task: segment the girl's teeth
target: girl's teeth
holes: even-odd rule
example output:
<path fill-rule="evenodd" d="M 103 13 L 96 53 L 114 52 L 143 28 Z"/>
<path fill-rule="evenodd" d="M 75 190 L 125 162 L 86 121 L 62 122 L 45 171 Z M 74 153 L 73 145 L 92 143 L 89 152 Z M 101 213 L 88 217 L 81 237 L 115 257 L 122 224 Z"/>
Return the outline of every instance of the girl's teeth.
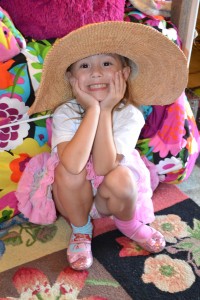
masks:
<path fill-rule="evenodd" d="M 99 88 L 106 87 L 106 84 L 93 84 L 95 85 L 90 85 L 90 88 Z"/>

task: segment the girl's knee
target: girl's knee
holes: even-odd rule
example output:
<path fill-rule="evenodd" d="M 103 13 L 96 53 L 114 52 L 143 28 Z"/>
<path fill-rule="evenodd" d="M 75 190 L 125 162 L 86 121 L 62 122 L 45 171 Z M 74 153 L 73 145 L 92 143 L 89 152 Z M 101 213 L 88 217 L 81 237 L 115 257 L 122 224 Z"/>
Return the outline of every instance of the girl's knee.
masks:
<path fill-rule="evenodd" d="M 86 171 L 84 170 L 80 173 L 77 175 L 72 174 L 67 171 L 63 166 L 62 164 L 58 164 L 58 165 L 55 170 L 54 175 L 54 181 L 59 187 L 59 185 L 67 187 L 71 189 L 76 189 L 82 186 L 86 181 Z"/>
<path fill-rule="evenodd" d="M 127 167 L 123 166 L 119 166 L 108 174 L 106 175 L 104 180 L 99 190 L 100 196 L 106 199 L 106 204 L 108 209 L 110 213 L 118 218 L 124 218 L 129 219 L 132 217 L 137 197 L 137 189 L 136 182 L 132 173 Z"/>
<path fill-rule="evenodd" d="M 130 169 L 124 166 L 118 166 L 118 167 L 108 174 L 105 179 L 105 183 L 108 189 L 115 194 L 119 198 L 124 198 L 122 199 L 129 198 L 135 198 L 137 193 L 137 188 L 135 179 Z"/>

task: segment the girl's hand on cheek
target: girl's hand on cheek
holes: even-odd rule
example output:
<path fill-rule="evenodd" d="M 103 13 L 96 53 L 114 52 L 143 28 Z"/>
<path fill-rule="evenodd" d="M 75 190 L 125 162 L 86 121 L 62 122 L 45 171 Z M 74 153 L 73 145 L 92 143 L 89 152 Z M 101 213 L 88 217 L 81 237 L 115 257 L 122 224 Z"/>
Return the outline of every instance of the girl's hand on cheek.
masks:
<path fill-rule="evenodd" d="M 108 109 L 112 110 L 115 106 L 117 104 L 123 99 L 125 93 L 126 87 L 126 82 L 123 75 L 122 71 L 119 71 L 115 73 L 114 80 L 110 82 L 110 89 L 108 94 L 106 98 L 101 102 L 100 103 L 101 109 Z"/>
<path fill-rule="evenodd" d="M 71 83 L 73 94 L 75 97 L 78 103 L 86 110 L 91 107 L 95 106 L 99 106 L 99 102 L 93 97 L 82 90 L 80 88 L 77 80 L 74 78 L 75 79 L 71 80 Z"/>

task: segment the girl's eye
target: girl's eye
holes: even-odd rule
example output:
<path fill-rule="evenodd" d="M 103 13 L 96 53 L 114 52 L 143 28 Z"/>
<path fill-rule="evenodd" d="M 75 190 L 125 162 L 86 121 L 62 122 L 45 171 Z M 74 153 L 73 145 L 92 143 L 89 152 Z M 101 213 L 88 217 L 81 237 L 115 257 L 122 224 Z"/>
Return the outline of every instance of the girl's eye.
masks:
<path fill-rule="evenodd" d="M 81 68 L 88 68 L 88 64 L 87 63 L 83 63 L 80 67 Z"/>
<path fill-rule="evenodd" d="M 109 66 L 113 64 L 110 62 L 104 62 L 103 65 L 105 66 Z"/>

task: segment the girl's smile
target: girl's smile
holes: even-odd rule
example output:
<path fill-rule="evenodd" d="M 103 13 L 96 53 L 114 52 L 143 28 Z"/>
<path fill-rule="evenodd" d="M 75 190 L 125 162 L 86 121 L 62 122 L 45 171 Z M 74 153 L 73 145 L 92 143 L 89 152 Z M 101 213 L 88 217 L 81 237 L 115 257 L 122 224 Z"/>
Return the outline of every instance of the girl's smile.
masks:
<path fill-rule="evenodd" d="M 88 91 L 95 92 L 105 91 L 108 87 L 108 85 L 106 84 L 93 84 L 88 86 Z"/>
<path fill-rule="evenodd" d="M 104 89 L 108 86 L 105 84 L 93 84 L 88 87 L 92 90 L 100 89 Z"/>

